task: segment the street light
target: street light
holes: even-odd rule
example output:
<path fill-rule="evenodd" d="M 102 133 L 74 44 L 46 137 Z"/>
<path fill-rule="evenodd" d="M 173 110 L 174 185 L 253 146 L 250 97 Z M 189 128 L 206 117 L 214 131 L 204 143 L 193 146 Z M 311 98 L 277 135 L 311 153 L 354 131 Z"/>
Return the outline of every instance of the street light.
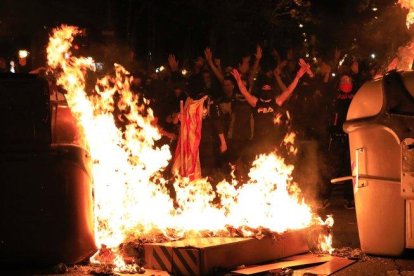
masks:
<path fill-rule="evenodd" d="M 19 65 L 23 67 L 26 66 L 27 62 L 27 58 L 29 54 L 28 50 L 22 49 L 18 51 L 18 61 Z"/>
<path fill-rule="evenodd" d="M 27 57 L 29 54 L 30 53 L 26 50 L 22 49 L 23 50 L 19 50 L 18 53 L 19 58 L 27 58 Z"/>

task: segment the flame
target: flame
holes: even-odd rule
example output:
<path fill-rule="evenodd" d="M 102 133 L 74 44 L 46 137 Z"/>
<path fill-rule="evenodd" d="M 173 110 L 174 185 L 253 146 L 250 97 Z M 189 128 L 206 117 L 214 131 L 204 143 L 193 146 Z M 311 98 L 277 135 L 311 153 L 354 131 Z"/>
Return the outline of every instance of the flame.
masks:
<path fill-rule="evenodd" d="M 387 71 L 394 70 L 401 70 L 405 71 L 412 70 L 412 66 L 414 61 L 414 41 L 412 38 L 411 41 L 404 46 L 399 47 L 398 50 L 397 55 L 391 62 L 388 66 Z M 398 2 L 402 8 L 408 9 L 406 20 L 406 24 L 408 29 L 414 22 L 414 0 L 399 0 Z"/>
<path fill-rule="evenodd" d="M 396 59 L 395 63 L 397 64 L 393 65 L 397 70 L 402 70 L 407 71 L 412 69 L 412 67 L 414 59 L 414 41 L 411 41 L 406 45 L 398 48 L 398 50 Z"/>
<path fill-rule="evenodd" d="M 291 132 L 287 132 L 281 144 L 288 150 L 288 152 L 294 155 L 296 155 L 298 151 L 298 148 L 295 146 L 296 134 L 297 133 L 289 131 Z"/>
<path fill-rule="evenodd" d="M 323 234 L 322 232 L 319 236 L 318 242 L 319 246 L 321 252 L 327 252 L 330 254 L 332 254 L 334 250 L 332 246 L 332 241 L 333 237 L 331 231 L 332 226 L 333 228 L 334 221 L 333 217 L 329 214 L 327 218 L 325 221 L 320 220 L 320 224 L 324 226 L 327 230 L 327 233 Z"/>
<path fill-rule="evenodd" d="M 128 268 L 117 251 L 118 245 L 139 238 L 154 239 L 160 235 L 172 239 L 195 235 L 230 235 L 230 228 L 240 228 L 245 237 L 255 235 L 255 229 L 263 228 L 279 233 L 292 229 L 302 229 L 314 224 L 321 225 L 325 223 L 313 213 L 311 209 L 305 202 L 291 176 L 293 166 L 285 164 L 284 160 L 275 154 L 261 155 L 255 160 L 249 174 L 250 179 L 245 183 L 239 183 L 235 180 L 219 182 L 215 187 L 205 179 L 199 179 L 191 182 L 187 179 L 177 177 L 173 184 L 176 196 L 173 201 L 167 188 L 167 181 L 162 176 L 163 169 L 167 166 L 171 156 L 168 146 L 155 147 L 154 142 L 162 137 L 154 124 L 154 116 L 152 110 L 146 107 L 146 101 L 130 91 L 130 85 L 132 78 L 127 70 L 118 64 L 114 64 L 114 74 L 98 79 L 93 91 L 86 91 L 86 72 L 95 70 L 93 58 L 76 57 L 69 51 L 75 36 L 84 34 L 76 27 L 63 25 L 53 30 L 47 50 L 48 64 L 59 85 L 65 88 L 67 101 L 73 114 L 77 119 L 82 135 L 79 139 L 89 150 L 93 161 L 92 170 L 94 190 L 95 237 L 98 247 L 105 250 L 110 248 L 113 255 L 107 253 L 105 261 L 96 255 L 92 261 L 114 263 L 120 270 Z M 294 133 L 286 137 L 286 143 L 293 147 Z"/>
<path fill-rule="evenodd" d="M 332 254 L 334 250 L 334 249 L 332 246 L 332 234 L 330 233 L 326 235 L 321 235 L 319 239 L 320 249 L 323 252 L 327 252 L 330 254 Z"/>
<path fill-rule="evenodd" d="M 398 2 L 401 6 L 403 8 L 407 9 L 408 11 L 406 19 L 406 24 L 408 29 L 414 22 L 414 1 L 410 0 L 398 0 Z"/>
<path fill-rule="evenodd" d="M 273 123 L 276 125 L 280 125 L 282 122 L 282 115 L 281 113 L 277 113 L 273 119 Z"/>

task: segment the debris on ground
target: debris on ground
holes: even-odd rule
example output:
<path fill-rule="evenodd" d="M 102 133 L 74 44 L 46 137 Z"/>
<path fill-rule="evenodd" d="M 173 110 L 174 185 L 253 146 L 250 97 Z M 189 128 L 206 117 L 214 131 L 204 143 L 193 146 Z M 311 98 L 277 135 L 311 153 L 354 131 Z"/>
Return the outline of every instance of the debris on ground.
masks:
<path fill-rule="evenodd" d="M 394 270 L 390 271 L 387 271 L 387 276 L 414 276 L 414 271 L 403 271 Z"/>
<path fill-rule="evenodd" d="M 53 272 L 53 274 L 63 274 L 67 272 L 68 271 L 68 267 L 64 263 L 60 263 L 56 265 L 51 268 L 51 272 Z"/>
<path fill-rule="evenodd" d="M 332 254 L 332 256 L 347 258 L 352 260 L 363 261 L 367 261 L 371 258 L 365 254 L 362 250 L 358 248 L 344 247 L 342 248 L 336 248 Z"/>
<path fill-rule="evenodd" d="M 115 273 L 113 269 L 115 267 L 108 265 L 76 265 L 72 267 L 69 267 L 68 272 L 71 275 L 85 275 L 104 276 L 116 276 L 120 274 Z"/>

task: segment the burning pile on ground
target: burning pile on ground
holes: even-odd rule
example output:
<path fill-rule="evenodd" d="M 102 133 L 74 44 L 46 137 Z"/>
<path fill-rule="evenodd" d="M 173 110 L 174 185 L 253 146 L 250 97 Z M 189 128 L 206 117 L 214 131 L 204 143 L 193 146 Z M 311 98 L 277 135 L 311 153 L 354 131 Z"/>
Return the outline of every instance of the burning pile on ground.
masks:
<path fill-rule="evenodd" d="M 153 112 L 146 106 L 146 100 L 131 92 L 130 85 L 133 77 L 119 64 L 114 64 L 114 73 L 98 80 L 93 91 L 85 91 L 85 79 L 87 71 L 94 71 L 94 62 L 92 58 L 76 57 L 70 51 L 74 37 L 83 33 L 76 27 L 62 25 L 53 31 L 47 50 L 49 68 L 56 77 L 58 85 L 65 90 L 68 103 L 82 130 L 84 141 L 92 156 L 92 170 L 94 190 L 95 233 L 96 243 L 101 250 L 92 260 L 96 262 L 114 264 L 118 267 L 125 267 L 124 259 L 117 251 L 128 252 L 128 246 L 135 243 L 171 240 L 194 236 L 227 236 L 260 237 L 264 235 L 275 235 L 290 230 L 307 228 L 313 225 L 326 225 L 325 221 L 316 216 L 304 201 L 298 188 L 291 176 L 293 165 L 285 165 L 284 159 L 274 154 L 259 156 L 254 162 L 249 174 L 250 179 L 244 183 L 222 181 L 214 186 L 205 179 L 190 181 L 185 178 L 176 178 L 173 185 L 175 198 L 171 198 L 167 180 L 161 176 L 171 157 L 169 146 L 156 147 L 154 142 L 160 138 L 160 133 L 153 123 L 154 119 Z M 322 239 L 317 241 L 325 244 L 323 250 L 330 251 L 331 236 Z M 124 124 L 123 129 L 117 127 L 116 121 L 121 113 Z"/>

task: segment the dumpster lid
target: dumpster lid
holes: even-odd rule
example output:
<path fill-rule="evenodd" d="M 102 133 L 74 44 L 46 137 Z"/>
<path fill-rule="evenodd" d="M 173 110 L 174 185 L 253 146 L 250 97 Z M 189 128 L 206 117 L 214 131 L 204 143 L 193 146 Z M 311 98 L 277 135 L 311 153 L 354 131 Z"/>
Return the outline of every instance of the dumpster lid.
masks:
<path fill-rule="evenodd" d="M 384 95 L 382 83 L 382 79 L 377 79 L 377 80 L 366 82 L 358 91 L 355 95 L 349 107 L 347 115 L 347 121 L 355 119 L 371 117 L 377 115 L 381 112 L 383 105 L 384 99 Z"/>
<path fill-rule="evenodd" d="M 359 89 L 350 105 L 347 116 L 347 121 L 364 118 L 372 117 L 384 112 L 391 114 L 396 114 L 414 116 L 414 71 L 410 71 L 400 72 L 392 71 L 380 79 L 367 82 Z"/>

